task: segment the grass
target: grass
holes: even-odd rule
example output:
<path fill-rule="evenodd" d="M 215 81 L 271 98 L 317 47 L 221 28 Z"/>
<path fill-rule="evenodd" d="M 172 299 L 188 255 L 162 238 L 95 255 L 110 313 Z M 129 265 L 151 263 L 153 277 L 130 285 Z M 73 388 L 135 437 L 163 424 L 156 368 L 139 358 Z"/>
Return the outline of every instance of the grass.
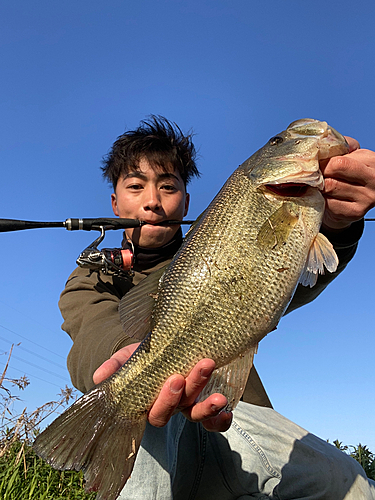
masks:
<path fill-rule="evenodd" d="M 83 489 L 83 474 L 69 471 L 62 472 L 54 470 L 41 459 L 37 457 L 30 446 L 20 441 L 16 441 L 12 445 L 0 459 L 0 499 L 6 500 L 95 500 L 95 494 L 86 494 Z"/>
<path fill-rule="evenodd" d="M 31 444 L 38 432 L 41 424 L 48 416 L 67 406 L 74 397 L 73 389 L 67 387 L 61 390 L 58 400 L 46 403 L 29 414 L 25 408 L 21 414 L 15 415 L 12 410 L 13 402 L 18 398 L 13 395 L 9 387 L 14 386 L 21 390 L 25 389 L 29 384 L 28 378 L 10 379 L 6 375 L 13 347 L 12 345 L 5 368 L 0 378 L 0 500 L 95 500 L 96 493 L 86 494 L 83 488 L 83 474 L 72 471 L 58 471 L 53 469 L 34 453 Z"/>

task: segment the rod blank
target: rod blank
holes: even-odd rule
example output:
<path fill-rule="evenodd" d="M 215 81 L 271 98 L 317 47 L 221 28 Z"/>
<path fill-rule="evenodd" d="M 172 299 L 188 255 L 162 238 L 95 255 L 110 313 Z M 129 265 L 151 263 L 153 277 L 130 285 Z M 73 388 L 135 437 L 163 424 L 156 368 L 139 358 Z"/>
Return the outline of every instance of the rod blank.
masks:
<path fill-rule="evenodd" d="M 5 232 L 22 230 L 29 229 L 51 227 L 64 227 L 64 222 L 48 222 L 28 221 L 8 219 L 0 219 L 0 232 Z"/>

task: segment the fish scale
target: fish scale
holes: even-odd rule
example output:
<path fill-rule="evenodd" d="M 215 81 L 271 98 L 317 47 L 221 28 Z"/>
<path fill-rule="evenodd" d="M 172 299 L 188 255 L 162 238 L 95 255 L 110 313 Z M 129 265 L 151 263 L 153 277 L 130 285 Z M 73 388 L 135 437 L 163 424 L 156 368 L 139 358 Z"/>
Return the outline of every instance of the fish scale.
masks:
<path fill-rule="evenodd" d="M 207 357 L 215 360 L 216 368 L 200 399 L 218 390 L 228 397 L 228 408 L 234 408 L 243 392 L 258 342 L 276 327 L 292 297 L 299 280 L 311 286 L 315 283 L 319 267 L 310 256 L 316 253 L 330 272 L 337 267 L 337 258 L 331 245 L 319 232 L 325 202 L 319 191 L 323 186 L 323 179 L 319 169 L 319 160 L 350 151 L 345 139 L 325 122 L 305 118 L 293 123 L 236 169 L 213 201 L 188 232 L 183 244 L 164 273 L 157 271 L 127 293 L 120 302 L 120 314 L 124 329 L 130 337 L 150 333 L 120 370 L 83 396 L 51 424 L 35 441 L 34 450 L 57 469 L 85 469 L 86 489 L 98 491 L 97 500 L 115 500 L 131 473 L 146 424 L 147 414 L 168 377 L 177 372 L 185 377 L 199 360 Z M 141 319 L 132 326 L 134 314 Z"/>

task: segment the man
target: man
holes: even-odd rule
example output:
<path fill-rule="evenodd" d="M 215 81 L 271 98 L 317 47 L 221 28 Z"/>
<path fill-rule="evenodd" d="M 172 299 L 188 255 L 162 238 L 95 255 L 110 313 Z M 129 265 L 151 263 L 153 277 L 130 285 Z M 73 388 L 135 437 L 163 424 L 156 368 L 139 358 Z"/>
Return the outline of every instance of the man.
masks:
<path fill-rule="evenodd" d="M 220 499 L 275 498 L 375 499 L 375 488 L 368 481 L 358 464 L 339 451 L 285 419 L 273 410 L 255 369 L 251 372 L 244 396 L 233 415 L 222 411 L 227 401 L 223 395 L 216 393 L 197 405 L 195 401 L 216 366 L 212 360 L 204 359 L 197 364 L 186 379 L 180 375 L 172 375 L 164 385 L 148 416 L 148 423 L 132 476 L 119 498 L 125 499 L 198 500 Z M 127 132 L 118 138 L 104 162 L 103 174 L 113 184 L 112 205 L 115 215 L 125 218 L 136 218 L 151 223 L 140 228 L 126 230 L 123 248 L 134 248 L 133 278 L 78 269 L 73 272 L 59 301 L 64 321 L 63 328 L 75 341 L 67 361 L 73 384 L 83 392 L 108 377 L 126 361 L 137 346 L 122 329 L 118 312 L 119 300 L 130 288 L 170 260 L 183 241 L 179 226 L 152 225 L 170 219 L 182 219 L 188 212 L 189 198 L 186 187 L 191 177 L 199 175 L 194 161 L 195 151 L 190 136 L 185 137 L 178 128 L 162 118 L 152 117 L 149 122 L 143 122 L 137 130 Z M 289 308 L 291 310 L 312 300 L 342 271 L 353 256 L 363 229 L 363 216 L 375 203 L 375 153 L 359 149 L 358 141 L 348 138 L 351 150 L 345 157 L 334 158 L 321 165 L 325 178 L 325 196 L 327 201 L 322 230 L 333 244 L 340 260 L 339 269 L 335 274 L 322 276 L 313 289 L 299 287 Z M 183 412 L 174 415 L 176 408 Z"/>

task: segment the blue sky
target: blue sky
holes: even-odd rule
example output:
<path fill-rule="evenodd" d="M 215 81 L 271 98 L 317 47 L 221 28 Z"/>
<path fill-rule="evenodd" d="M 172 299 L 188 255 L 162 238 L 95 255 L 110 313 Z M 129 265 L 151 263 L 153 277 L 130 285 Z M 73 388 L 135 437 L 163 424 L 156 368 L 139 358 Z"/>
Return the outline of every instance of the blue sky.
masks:
<path fill-rule="evenodd" d="M 101 159 L 117 136 L 150 114 L 161 114 L 178 123 L 183 130 L 194 129 L 202 179 L 192 182 L 190 218 L 196 217 L 209 203 L 231 172 L 270 138 L 294 120 L 307 117 L 325 120 L 344 134 L 356 137 L 364 148 L 374 149 L 375 3 L 370 1 L 296 1 L 206 0 L 74 1 L 56 2 L 22 0 L 2 3 L 0 10 L 0 106 L 1 218 L 60 221 L 70 217 L 111 216 L 110 191 L 99 171 Z M 374 413 L 374 330 L 373 251 L 375 236 L 375 223 L 368 222 L 354 261 L 318 300 L 283 319 L 277 330 L 261 342 L 255 362 L 276 410 L 323 438 L 355 445 L 361 442 L 375 452 Z M 29 410 L 53 398 L 70 379 L 64 363 L 72 342 L 60 328 L 61 320 L 57 305 L 58 297 L 79 253 L 96 237 L 96 233 L 70 233 L 62 229 L 44 229 L 1 234 L 2 278 L 0 293 L 0 352 L 8 351 L 12 343 L 22 343 L 15 349 L 8 376 L 28 375 L 32 383 L 20 396 Z M 122 235 L 114 232 L 105 239 L 105 246 L 118 246 Z M 5 365 L 6 355 L 1 355 L 0 364 Z"/>

